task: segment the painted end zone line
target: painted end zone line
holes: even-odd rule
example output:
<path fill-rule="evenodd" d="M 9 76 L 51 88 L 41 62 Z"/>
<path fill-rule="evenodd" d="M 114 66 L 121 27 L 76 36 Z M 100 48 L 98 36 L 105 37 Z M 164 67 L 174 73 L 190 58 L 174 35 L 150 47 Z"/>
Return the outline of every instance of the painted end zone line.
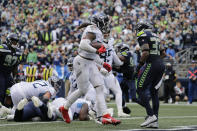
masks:
<path fill-rule="evenodd" d="M 164 117 L 159 117 L 159 119 L 176 119 L 189 118 L 197 118 L 197 116 L 166 116 Z M 143 119 L 146 117 L 129 117 L 127 118 L 117 118 L 120 119 L 124 120 L 133 119 Z"/>
<path fill-rule="evenodd" d="M 1 124 L 0 127 L 8 126 L 12 126 L 25 125 L 40 124 L 54 123 L 57 122 L 65 122 L 63 121 L 54 121 L 50 122 L 27 122 L 21 123 L 7 124 Z M 190 118 L 197 118 L 197 116 L 167 116 L 165 117 L 159 117 L 159 119 L 175 119 Z M 144 119 L 144 117 L 131 117 L 127 118 L 117 118 L 123 120 L 134 119 L 132 120 L 137 119 Z"/>

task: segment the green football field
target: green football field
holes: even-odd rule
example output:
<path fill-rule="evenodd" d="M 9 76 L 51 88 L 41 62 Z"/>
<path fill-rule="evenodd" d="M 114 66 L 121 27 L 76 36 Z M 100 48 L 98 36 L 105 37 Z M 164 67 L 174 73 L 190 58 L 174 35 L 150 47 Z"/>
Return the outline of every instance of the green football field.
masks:
<path fill-rule="evenodd" d="M 66 123 L 62 121 L 50 122 L 22 122 L 24 123 L 18 122 L 12 122 L 4 120 L 0 120 L 0 131 L 104 131 L 111 130 L 109 131 L 120 130 L 144 130 L 148 128 L 142 128 L 139 126 L 144 120 L 144 116 L 146 116 L 144 108 L 136 104 L 132 104 L 130 103 L 128 104 L 127 104 L 130 108 L 132 110 L 131 117 L 127 118 L 119 118 L 122 122 L 121 124 L 116 126 L 110 125 L 101 125 L 97 124 L 93 121 L 83 121 L 85 122 L 77 121 L 73 121 L 69 124 L 66 124 Z M 178 105 L 170 104 L 161 104 L 160 106 L 159 121 L 159 129 L 178 130 L 188 129 L 189 130 L 197 130 L 197 103 L 195 103 L 191 105 L 187 105 L 184 103 L 182 103 Z M 114 114 L 117 119 L 117 112 L 115 106 L 116 107 L 114 103 L 108 103 L 108 107 L 113 107 L 115 108 L 114 112 Z M 150 129 L 148 130 L 152 130 L 154 129 Z"/>

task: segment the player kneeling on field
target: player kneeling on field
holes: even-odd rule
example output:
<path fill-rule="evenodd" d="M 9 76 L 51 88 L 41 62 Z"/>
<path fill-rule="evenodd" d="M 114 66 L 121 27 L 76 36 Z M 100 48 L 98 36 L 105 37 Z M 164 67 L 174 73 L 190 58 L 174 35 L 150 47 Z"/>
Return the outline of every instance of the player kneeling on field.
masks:
<path fill-rule="evenodd" d="M 42 103 L 43 103 L 47 104 L 48 100 L 55 97 L 57 92 L 61 86 L 61 82 L 57 76 L 53 76 L 49 78 L 48 81 L 40 80 L 32 82 L 21 82 L 16 84 L 12 86 L 10 92 L 11 90 L 11 95 L 12 101 L 14 105 L 13 110 L 17 109 L 19 110 L 23 109 L 25 105 L 26 105 L 28 100 L 32 100 L 36 105 L 36 107 L 38 107 L 42 105 Z M 38 97 L 40 97 L 41 95 L 41 104 L 36 98 L 35 103 L 33 98 Z M 33 97 L 34 96 L 36 97 Z"/>
<path fill-rule="evenodd" d="M 50 105 L 50 103 L 46 103 L 46 99 L 45 101 L 41 101 L 38 97 L 33 96 L 31 99 L 31 101 L 29 101 L 25 98 L 23 99 L 19 102 L 15 111 L 14 118 L 14 120 L 18 122 L 20 121 L 24 121 L 35 120 L 34 118 L 38 118 L 37 120 L 45 121 L 49 121 L 56 120 L 56 118 L 52 113 L 52 109 Z"/>

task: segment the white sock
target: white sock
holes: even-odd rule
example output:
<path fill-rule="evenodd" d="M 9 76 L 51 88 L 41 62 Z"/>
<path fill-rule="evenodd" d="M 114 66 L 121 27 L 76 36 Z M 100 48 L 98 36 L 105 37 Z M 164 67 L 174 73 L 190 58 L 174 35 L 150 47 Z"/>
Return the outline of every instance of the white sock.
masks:
<path fill-rule="evenodd" d="M 103 90 L 104 86 L 103 85 L 96 87 L 95 91 L 96 89 L 96 102 L 97 114 L 98 118 L 99 116 L 103 116 L 103 114 L 107 112 L 106 111 L 107 108 L 104 96 Z"/>
<path fill-rule="evenodd" d="M 66 109 L 70 109 L 69 108 L 77 99 L 83 95 L 83 92 L 81 90 L 77 89 L 77 90 L 70 94 L 67 99 L 66 103 L 64 104 L 64 108 Z"/>

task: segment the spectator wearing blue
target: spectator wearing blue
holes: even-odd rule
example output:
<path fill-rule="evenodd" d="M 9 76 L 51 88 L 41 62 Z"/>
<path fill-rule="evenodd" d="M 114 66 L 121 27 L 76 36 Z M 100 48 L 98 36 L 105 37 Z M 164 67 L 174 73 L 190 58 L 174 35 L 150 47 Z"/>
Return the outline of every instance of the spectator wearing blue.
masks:
<path fill-rule="evenodd" d="M 195 60 L 194 62 L 193 60 L 190 69 L 189 67 L 188 74 L 189 81 L 188 86 L 188 95 L 189 99 L 188 104 L 192 104 L 193 99 L 194 95 L 195 92 L 197 95 L 197 68 Z"/>
<path fill-rule="evenodd" d="M 169 44 L 168 49 L 167 47 L 166 53 L 167 57 L 171 60 L 174 60 L 175 58 L 175 51 L 172 44 Z"/>

